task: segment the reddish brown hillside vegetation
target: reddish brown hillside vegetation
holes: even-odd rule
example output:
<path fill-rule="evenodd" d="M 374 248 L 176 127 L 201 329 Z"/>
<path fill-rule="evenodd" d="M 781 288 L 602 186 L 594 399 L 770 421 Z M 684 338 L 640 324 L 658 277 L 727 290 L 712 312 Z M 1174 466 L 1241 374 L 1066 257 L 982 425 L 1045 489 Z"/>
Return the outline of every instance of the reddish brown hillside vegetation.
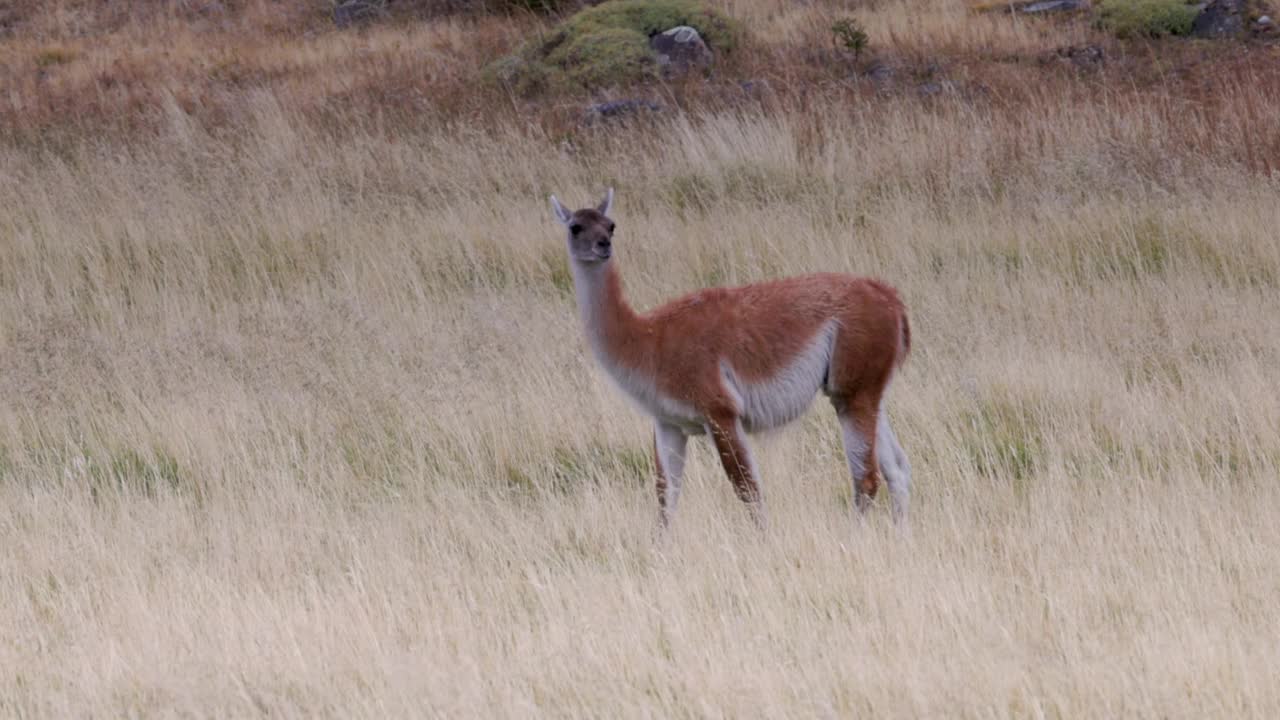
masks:
<path fill-rule="evenodd" d="M 530 39 L 546 35 L 561 17 L 524 12 L 487 12 L 494 7 L 475 3 L 393 1 L 376 20 L 347 30 L 336 27 L 326 3 L 283 3 L 264 0 L 149 0 L 129 4 L 67 0 L 55 3 L 18 3 L 0 12 L 0 71 L 6 90 L 0 97 L 0 124 L 11 138 L 48 141 L 84 133 L 132 135 L 168 123 L 176 113 L 214 130 L 235 128 L 250 106 L 265 99 L 339 129 L 353 122 L 402 130 L 451 122 L 517 124 L 558 135 L 578 129 L 587 104 L 622 97 L 642 97 L 668 108 L 699 109 L 766 102 L 798 109 L 839 104 L 859 113 L 892 101 L 1000 109 L 1013 118 L 1045 101 L 1072 98 L 1101 102 L 1142 104 L 1184 133 L 1187 144 L 1226 150 L 1262 171 L 1280 166 L 1280 119 L 1257 99 L 1280 96 L 1280 45 L 1266 39 L 1212 42 L 1180 39 L 1119 41 L 1103 33 L 1087 15 L 1031 20 L 935 3 L 908 10 L 899 4 L 832 1 L 802 6 L 764 0 L 726 0 L 715 7 L 741 22 L 748 36 L 744 48 L 719 62 L 709 75 L 636 87 L 605 87 L 574 93 L 517 94 L 487 75 L 484 68 Z M 840 47 L 830 28 L 850 17 L 867 31 L 868 49 L 857 54 Z"/>

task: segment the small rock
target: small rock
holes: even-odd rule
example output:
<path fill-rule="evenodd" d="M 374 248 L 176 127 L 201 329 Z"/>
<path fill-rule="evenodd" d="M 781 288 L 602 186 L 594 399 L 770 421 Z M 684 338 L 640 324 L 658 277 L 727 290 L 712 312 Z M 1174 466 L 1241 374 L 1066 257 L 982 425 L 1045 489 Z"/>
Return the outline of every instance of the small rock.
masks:
<path fill-rule="evenodd" d="M 1090 9 L 1091 4 L 1089 0 L 1041 0 L 1021 6 L 1017 11 L 1027 14 L 1044 14 L 1056 12 L 1065 12 Z"/>
<path fill-rule="evenodd" d="M 1264 15 L 1256 20 L 1253 25 L 1253 31 L 1258 34 L 1267 34 L 1276 31 L 1276 24 L 1270 16 Z"/>
<path fill-rule="evenodd" d="M 1069 46 L 1056 49 L 1055 56 L 1060 60 L 1067 61 L 1079 68 L 1086 68 L 1102 64 L 1105 59 L 1104 50 L 1099 46 L 1093 45 L 1085 46 Z"/>
<path fill-rule="evenodd" d="M 385 0 L 344 0 L 333 7 L 333 18 L 336 25 L 342 29 L 353 25 L 370 21 L 385 13 Z"/>
<path fill-rule="evenodd" d="M 658 113 L 663 109 L 661 105 L 652 101 L 643 99 L 625 99 L 589 105 L 586 110 L 586 123 L 591 124 L 603 120 L 622 119 L 642 114 Z"/>
<path fill-rule="evenodd" d="M 756 100 L 761 100 L 770 97 L 773 92 L 772 87 L 766 79 L 750 80 L 741 82 L 739 86 L 745 95 L 750 98 Z"/>
<path fill-rule="evenodd" d="M 921 97 L 930 97 L 942 93 L 945 89 L 943 84 L 935 82 L 928 82 L 918 86 L 917 91 Z"/>
<path fill-rule="evenodd" d="M 1207 38 L 1218 38 L 1238 35 L 1244 29 L 1243 6 L 1243 0 L 1210 0 L 1203 8 L 1193 21 L 1191 33 L 1192 37 Z"/>
<path fill-rule="evenodd" d="M 1003 2 L 991 1 L 978 3 L 973 9 L 980 12 L 1004 12 L 1034 14 L 1046 14 L 1058 12 L 1069 12 L 1088 9 L 1092 6 L 1090 0 L 1007 0 Z"/>
<path fill-rule="evenodd" d="M 877 60 L 872 63 L 870 67 L 866 70 L 865 75 L 870 79 L 877 90 L 887 90 L 892 86 L 896 73 L 895 69 L 891 66 L 881 61 Z"/>
<path fill-rule="evenodd" d="M 654 36 L 649 43 L 657 56 L 658 62 L 665 76 L 682 75 L 694 68 L 704 68 L 712 64 L 715 56 L 695 28 L 688 26 L 677 26 Z"/>

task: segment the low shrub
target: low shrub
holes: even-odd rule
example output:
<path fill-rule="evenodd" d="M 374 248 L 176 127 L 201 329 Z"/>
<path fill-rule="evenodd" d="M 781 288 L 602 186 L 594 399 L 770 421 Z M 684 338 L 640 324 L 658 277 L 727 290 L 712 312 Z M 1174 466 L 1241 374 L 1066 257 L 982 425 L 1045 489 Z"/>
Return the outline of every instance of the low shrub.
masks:
<path fill-rule="evenodd" d="M 869 41 L 868 35 L 857 20 L 850 18 L 841 18 L 834 23 L 831 28 L 837 48 L 859 55 L 866 49 Z"/>
<path fill-rule="evenodd" d="M 1170 35 L 1186 35 L 1190 33 L 1193 22 L 1199 11 L 1196 7 L 1188 4 L 1183 0 L 1102 0 L 1099 7 L 1099 22 L 1102 27 L 1122 39 L 1142 37 L 1160 37 Z"/>

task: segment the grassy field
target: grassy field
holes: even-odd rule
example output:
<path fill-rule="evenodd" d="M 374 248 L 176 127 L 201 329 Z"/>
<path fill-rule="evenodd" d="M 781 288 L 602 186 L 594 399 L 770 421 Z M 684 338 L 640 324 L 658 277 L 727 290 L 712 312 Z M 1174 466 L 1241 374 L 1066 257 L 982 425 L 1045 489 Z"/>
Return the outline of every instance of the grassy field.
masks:
<path fill-rule="evenodd" d="M 1136 87 L 1110 75 L 1026 85 L 1016 100 L 899 95 L 858 103 L 836 92 L 671 116 L 655 123 L 554 134 L 502 116 L 474 127 L 356 117 L 338 129 L 282 86 L 254 85 L 226 101 L 237 113 L 218 124 L 160 91 L 142 129 L 96 135 L 70 118 L 57 143 L 0 142 L 0 716 L 1164 717 L 1273 717 L 1280 713 L 1280 567 L 1280 174 L 1280 93 L 1240 75 L 1210 87 Z M 911 312 L 915 350 L 891 391 L 889 410 L 915 470 L 912 535 L 900 537 L 881 496 L 866 524 L 855 526 L 838 428 L 825 402 L 790 429 L 755 440 L 771 528 L 755 531 L 704 440 L 694 440 L 684 498 L 670 537 L 655 543 L 650 426 L 593 365 L 577 323 L 563 239 L 545 198 L 553 192 L 575 206 L 595 201 L 606 183 L 617 187 L 618 258 L 632 302 L 643 309 L 695 288 L 825 269 L 876 275 L 899 287 Z M 967 54 L 984 42 L 1037 53 L 1042 36 L 948 11 L 915 23 L 902 5 L 884 4 L 865 15 L 872 36 L 893 36 L 899 59 L 927 46 Z M 815 27 L 817 9 L 743 0 L 729 9 L 775 29 Z M 428 26 L 409 38 L 459 32 Z M 360 41 L 323 35 L 320 46 Z"/>

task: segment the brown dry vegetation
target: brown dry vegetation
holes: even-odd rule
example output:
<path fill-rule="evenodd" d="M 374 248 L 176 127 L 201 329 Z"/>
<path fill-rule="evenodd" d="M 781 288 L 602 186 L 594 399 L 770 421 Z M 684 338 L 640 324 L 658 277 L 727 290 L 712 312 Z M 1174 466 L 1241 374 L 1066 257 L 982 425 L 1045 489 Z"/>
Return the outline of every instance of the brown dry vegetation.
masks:
<path fill-rule="evenodd" d="M 0 74 L 7 82 L 0 100 L 0 124 L 26 141 L 48 142 L 65 136 L 152 133 L 163 126 L 171 106 L 205 126 L 233 133 L 246 122 L 250 96 L 268 91 L 282 106 L 339 131 L 353 122 L 375 120 L 398 133 L 461 123 L 471 127 L 501 122 L 531 125 L 554 136 L 575 130 L 585 102 L 635 94 L 625 88 L 603 88 L 584 96 L 520 97 L 481 78 L 480 68 L 554 22 L 531 14 L 495 15 L 476 12 L 430 16 L 431 3 L 406 3 L 387 21 L 355 31 L 338 31 L 323 10 L 325 3 L 151 1 L 130 4 L 64 0 L 52 3 L 21 3 L 1 20 Z M 1214 111 L 1225 90 L 1243 86 L 1261 97 L 1280 91 L 1280 44 L 1217 44 L 1197 42 L 1119 43 L 1098 34 L 1084 17 L 1045 21 L 969 12 L 961 2 L 823 2 L 798 5 L 780 0 L 723 0 L 715 4 L 751 29 L 750 48 L 724 61 L 715 77 L 647 89 L 640 93 L 691 111 L 731 108 L 747 100 L 738 86 L 743 80 L 766 81 L 766 98 L 804 107 L 837 99 L 856 107 L 888 95 L 913 96 L 920 84 L 936 80 L 977 106 L 1016 107 L 1039 95 L 1152 94 Z M 857 59 L 835 51 L 829 27 L 836 18 L 856 16 L 872 37 L 873 52 Z M 1099 43 L 1108 54 L 1104 66 L 1080 70 L 1055 55 L 1059 48 Z M 897 71 L 889 88 L 877 86 L 864 73 L 874 63 L 885 63 Z"/>
<path fill-rule="evenodd" d="M 752 27 L 757 44 L 712 80 L 650 91 L 687 111 L 636 125 L 582 127 L 575 118 L 584 98 L 514 98 L 476 82 L 479 67 L 544 21 L 527 17 L 453 16 L 334 32 L 312 11 L 289 16 L 278 3 L 233 3 L 216 24 L 181 3 L 148 5 L 129 17 L 94 14 L 95 2 L 9 8 L 0 65 L 0 615 L 0 714 L 23 716 L 516 716 L 1273 717 L 1278 715 L 1280 491 L 1280 94 L 1272 45 L 1113 44 L 1078 20 L 1041 24 L 970 14 L 953 2 L 806 3 L 736 0 L 721 5 Z M 911 309 L 916 350 L 891 393 L 890 411 L 915 468 L 914 534 L 906 543 L 890 527 L 883 499 L 866 525 L 855 527 L 833 413 L 819 404 L 797 427 L 757 442 L 772 528 L 755 534 L 705 445 L 694 442 L 685 498 L 669 543 L 654 544 L 649 427 L 591 365 L 577 327 L 562 239 L 545 202 L 549 192 L 585 204 L 608 182 L 618 187 L 618 258 L 635 304 L 646 308 L 687 289 L 821 269 L 875 274 L 899 286 Z M 853 12 L 870 32 L 875 58 L 837 57 L 824 34 L 832 19 Z M 1049 57 L 1058 46 L 1102 42 L 1108 63 L 1085 70 Z M 881 91 L 857 73 L 874 59 L 899 67 L 897 86 Z M 737 79 L 769 78 L 769 97 L 733 95 Z M 914 85 L 933 78 L 949 89 L 922 99 Z"/>

